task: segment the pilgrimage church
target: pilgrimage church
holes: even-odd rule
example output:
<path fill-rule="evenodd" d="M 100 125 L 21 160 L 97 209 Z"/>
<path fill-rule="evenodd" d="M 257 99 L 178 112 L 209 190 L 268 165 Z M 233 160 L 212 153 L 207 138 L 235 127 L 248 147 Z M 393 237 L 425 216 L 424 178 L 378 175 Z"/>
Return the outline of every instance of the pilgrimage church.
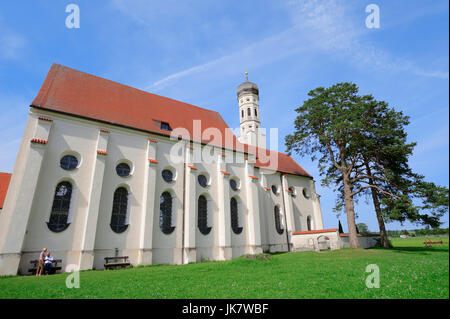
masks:
<path fill-rule="evenodd" d="M 73 264 L 81 270 L 104 268 L 105 256 L 129 256 L 130 264 L 183 264 L 205 260 L 227 260 L 246 254 L 311 249 L 317 248 L 321 238 L 328 241 L 329 249 L 339 248 L 336 229 L 324 230 L 320 205 L 313 178 L 289 155 L 265 149 L 265 137 L 261 129 L 258 86 L 247 80 L 237 87 L 236 116 L 240 117 L 240 136 L 236 137 L 217 112 L 146 92 L 57 64 L 53 64 L 38 94 L 32 103 L 12 175 L 0 174 L 0 275 L 27 273 L 31 260 L 36 260 L 43 247 L 49 248 L 55 258 L 62 259 L 63 268 Z"/>

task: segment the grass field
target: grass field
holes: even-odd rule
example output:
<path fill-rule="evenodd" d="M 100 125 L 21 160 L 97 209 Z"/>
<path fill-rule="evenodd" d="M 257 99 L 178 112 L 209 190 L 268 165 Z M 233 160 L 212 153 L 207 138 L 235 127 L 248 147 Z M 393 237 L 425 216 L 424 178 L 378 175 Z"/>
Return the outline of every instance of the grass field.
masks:
<path fill-rule="evenodd" d="M 99 271 L 84 271 L 80 273 L 80 289 L 68 289 L 65 284 L 67 274 L 37 277 L 28 276 L 0 277 L 0 298 L 449 298 L 449 254 L 448 237 L 440 237 L 446 244 L 428 248 L 423 245 L 424 238 L 393 239 L 394 249 L 346 249 L 316 253 L 310 252 L 279 253 L 270 255 L 268 261 L 262 258 L 250 259 L 243 256 L 232 261 L 195 263 L 186 265 L 154 265 L 121 270 Z M 367 288 L 365 282 L 367 264 L 377 264 L 380 270 L 380 288 Z M 426 238 L 426 240 L 436 240 L 436 238 Z"/>

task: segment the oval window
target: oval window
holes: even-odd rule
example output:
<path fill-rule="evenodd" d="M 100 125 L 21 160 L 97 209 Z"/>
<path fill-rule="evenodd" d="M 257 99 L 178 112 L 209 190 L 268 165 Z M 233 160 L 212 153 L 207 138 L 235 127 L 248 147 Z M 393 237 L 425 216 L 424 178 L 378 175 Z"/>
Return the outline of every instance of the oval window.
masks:
<path fill-rule="evenodd" d="M 278 187 L 276 185 L 272 185 L 271 190 L 272 188 L 272 192 L 276 195 L 278 194 Z"/>
<path fill-rule="evenodd" d="M 206 176 L 204 175 L 199 175 L 198 177 L 198 181 L 201 186 L 205 188 L 206 187 L 208 186 L 208 180 Z"/>
<path fill-rule="evenodd" d="M 168 169 L 164 169 L 162 172 L 162 176 L 165 182 L 166 181 L 168 183 L 172 182 L 174 179 L 173 173 L 172 171 Z"/>
<path fill-rule="evenodd" d="M 311 195 L 309 189 L 305 187 L 306 188 L 303 188 L 302 192 L 304 197 L 308 199 L 309 199 Z"/>
<path fill-rule="evenodd" d="M 118 175 L 122 177 L 126 177 L 130 175 L 131 170 L 130 166 L 126 163 L 119 163 L 116 167 L 116 171 Z"/>
<path fill-rule="evenodd" d="M 61 158 L 60 163 L 61 168 L 65 169 L 66 170 L 72 170 L 78 167 L 78 158 L 72 155 L 66 155 Z"/>
<path fill-rule="evenodd" d="M 290 188 L 289 186 L 289 191 L 291 196 L 295 198 L 297 194 L 296 193 L 295 188 L 291 186 Z"/>
<path fill-rule="evenodd" d="M 238 185 L 236 180 L 232 179 L 230 181 L 230 186 L 233 191 L 237 191 L 238 189 Z"/>

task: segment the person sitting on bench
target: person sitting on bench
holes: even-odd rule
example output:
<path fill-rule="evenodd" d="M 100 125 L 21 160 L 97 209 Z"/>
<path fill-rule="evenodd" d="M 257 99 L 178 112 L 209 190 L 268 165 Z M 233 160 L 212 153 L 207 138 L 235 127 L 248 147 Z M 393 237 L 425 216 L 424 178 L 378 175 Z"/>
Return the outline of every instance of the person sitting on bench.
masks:
<path fill-rule="evenodd" d="M 48 251 L 46 256 L 45 257 L 44 269 L 44 273 L 48 274 L 52 274 L 53 270 L 53 263 L 52 263 L 54 260 L 53 255 L 52 257 L 49 251 Z"/>

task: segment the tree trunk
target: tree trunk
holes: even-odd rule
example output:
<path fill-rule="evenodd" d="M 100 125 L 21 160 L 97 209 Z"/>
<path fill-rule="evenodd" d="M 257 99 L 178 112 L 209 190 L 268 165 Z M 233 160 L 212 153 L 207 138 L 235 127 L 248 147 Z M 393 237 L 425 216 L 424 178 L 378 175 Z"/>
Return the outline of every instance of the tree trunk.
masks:
<path fill-rule="evenodd" d="M 349 177 L 344 174 L 343 179 L 344 187 L 345 207 L 347 218 L 349 241 L 350 247 L 355 248 L 360 248 L 359 240 L 358 239 L 356 230 L 356 226 L 354 208 L 354 202 L 352 194 L 352 190 L 353 188 L 349 181 Z"/>
<path fill-rule="evenodd" d="M 391 244 L 389 242 L 385 226 L 384 220 L 381 214 L 381 209 L 377 194 L 375 189 L 372 189 L 372 195 L 375 209 L 378 222 L 379 226 L 381 239 L 381 243 L 382 247 L 387 248 L 392 248 Z"/>
<path fill-rule="evenodd" d="M 381 213 L 381 209 L 379 200 L 378 195 L 375 188 L 371 188 L 371 192 L 374 206 L 379 226 L 380 232 L 381 242 L 381 246 L 385 248 L 392 248 L 392 247 L 389 242 L 385 226 L 385 223 Z M 369 164 L 366 164 L 366 167 L 368 175 L 370 176 L 372 175 Z M 369 178 L 369 185 L 374 185 L 373 181 L 374 180 Z"/>

